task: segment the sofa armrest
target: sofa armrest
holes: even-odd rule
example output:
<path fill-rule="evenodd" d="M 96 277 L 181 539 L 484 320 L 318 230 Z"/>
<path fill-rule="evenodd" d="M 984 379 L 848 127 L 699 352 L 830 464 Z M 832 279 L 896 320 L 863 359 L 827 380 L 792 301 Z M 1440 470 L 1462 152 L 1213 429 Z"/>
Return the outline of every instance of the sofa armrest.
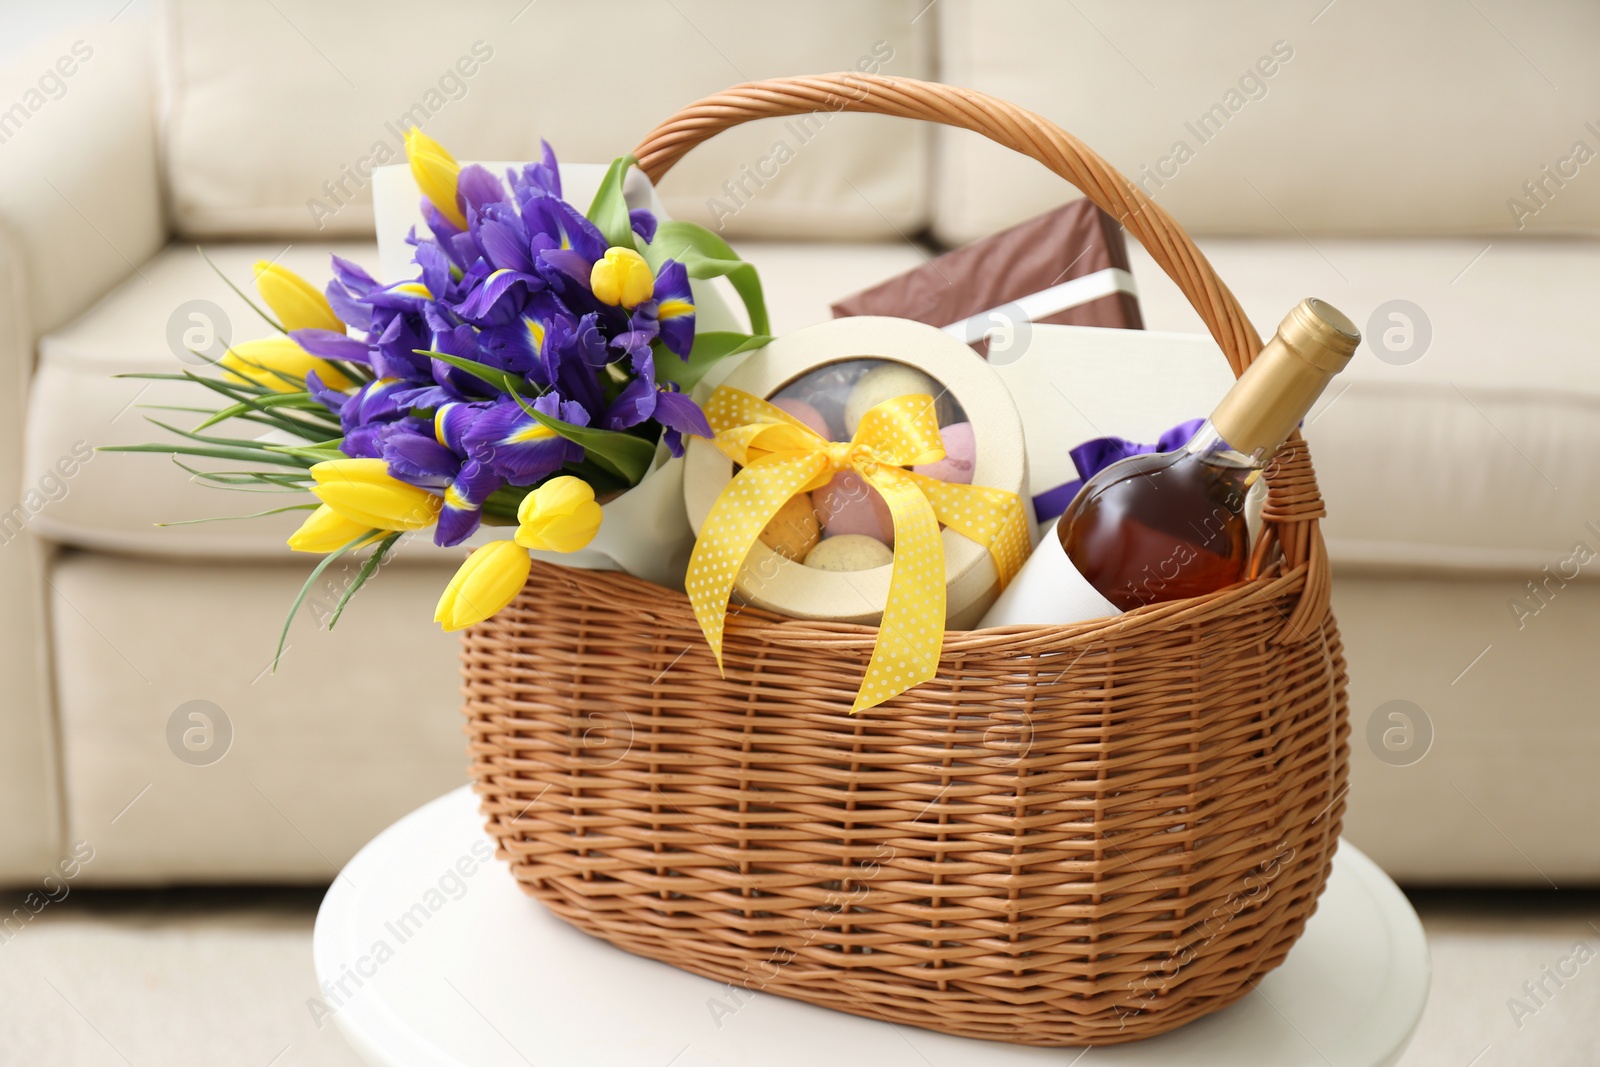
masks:
<path fill-rule="evenodd" d="M 165 242 L 149 32 L 144 27 L 91 24 L 47 40 L 0 65 L 0 236 L 22 272 L 31 339 L 71 319 L 121 280 L 133 274 Z"/>
<path fill-rule="evenodd" d="M 147 34 L 134 27 L 93 25 L 43 43 L 0 65 L 0 372 L 0 693 L 0 808 L 7 816 L 0 838 L 0 884 L 36 882 L 63 850 L 46 621 L 49 546 L 34 537 L 27 523 L 31 497 L 38 497 L 41 472 L 24 469 L 22 458 L 29 383 L 39 336 L 65 323 L 139 268 L 165 241 Z"/>

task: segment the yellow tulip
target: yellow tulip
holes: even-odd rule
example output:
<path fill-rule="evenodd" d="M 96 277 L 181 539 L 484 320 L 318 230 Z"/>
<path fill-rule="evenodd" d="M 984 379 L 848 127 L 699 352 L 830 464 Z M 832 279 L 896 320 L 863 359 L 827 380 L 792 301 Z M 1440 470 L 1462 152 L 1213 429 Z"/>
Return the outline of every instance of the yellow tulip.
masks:
<path fill-rule="evenodd" d="M 287 330 L 315 328 L 343 333 L 347 327 L 334 312 L 326 296 L 304 278 L 288 268 L 264 260 L 255 262 L 254 269 L 256 286 L 261 297 Z"/>
<path fill-rule="evenodd" d="M 413 126 L 405 132 L 405 149 L 413 177 L 421 191 L 440 213 L 458 228 L 465 230 L 468 223 L 456 201 L 458 175 L 461 168 L 452 155 L 437 142 L 421 132 L 420 128 Z"/>
<path fill-rule="evenodd" d="M 219 362 L 229 378 L 245 383 L 258 385 L 279 392 L 292 392 L 303 388 L 303 380 L 308 371 L 315 370 L 325 386 L 337 390 L 349 389 L 354 383 L 332 363 L 312 355 L 287 336 L 282 335 L 238 343 L 229 348 Z"/>
<path fill-rule="evenodd" d="M 489 543 L 473 551 L 448 584 L 437 605 L 434 619 L 447 631 L 459 630 L 493 616 L 510 603 L 525 584 L 531 567 L 531 560 L 526 550 L 511 541 L 502 540 Z"/>
<path fill-rule="evenodd" d="M 373 528 L 362 522 L 352 521 L 325 504 L 314 510 L 295 533 L 288 538 L 288 546 L 294 551 L 321 554 L 332 552 L 342 548 Z M 372 543 L 384 537 L 384 532 L 378 532 L 362 541 L 358 548 Z"/>
<path fill-rule="evenodd" d="M 650 299 L 653 294 L 654 275 L 645 259 L 636 250 L 614 245 L 606 251 L 604 258 L 594 264 L 591 271 L 591 288 L 595 297 L 603 303 L 631 308 Z"/>
<path fill-rule="evenodd" d="M 388 474 L 387 465 L 382 459 L 343 459 L 317 463 L 308 469 L 317 483 L 311 490 L 322 502 L 343 517 L 368 529 L 395 531 L 421 529 L 435 523 L 442 504 L 442 497 L 400 481 Z"/>
<path fill-rule="evenodd" d="M 519 526 L 514 538 L 516 544 L 528 549 L 569 553 L 584 548 L 593 540 L 601 524 L 603 515 L 601 507 L 595 500 L 592 487 L 581 479 L 571 476 L 559 476 L 544 483 L 525 497 L 518 508 Z"/>

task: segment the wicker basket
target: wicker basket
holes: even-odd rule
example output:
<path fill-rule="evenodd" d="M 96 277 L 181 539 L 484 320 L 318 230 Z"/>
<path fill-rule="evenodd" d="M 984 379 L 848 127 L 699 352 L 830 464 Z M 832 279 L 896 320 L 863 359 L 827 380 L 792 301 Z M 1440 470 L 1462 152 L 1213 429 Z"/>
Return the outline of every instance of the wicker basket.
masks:
<path fill-rule="evenodd" d="M 1111 1044 L 1158 1034 L 1235 1001 L 1285 958 L 1317 904 L 1338 838 L 1348 758 L 1344 660 L 1329 603 L 1329 573 L 1317 520 L 1324 513 L 1304 444 L 1296 437 L 1270 473 L 1265 529 L 1249 581 L 1217 593 L 1079 625 L 947 633 L 938 678 L 858 716 L 847 714 L 875 639 L 872 628 L 794 621 L 737 608 L 728 627 L 721 678 L 684 596 L 622 575 L 538 565 L 513 606 L 465 634 L 463 666 L 473 774 L 490 831 L 523 888 L 568 922 L 625 949 L 725 982 L 728 1009 L 754 989 L 946 1033 L 1035 1045 Z M 1191 299 L 1238 374 L 1261 346 L 1235 299 L 1168 214 L 1072 137 L 1032 113 L 978 93 L 918 81 L 842 74 L 744 84 L 690 106 L 651 133 L 635 153 L 655 180 L 696 143 L 743 120 L 830 110 L 875 112 L 963 126 L 1042 161 L 1123 222 Z"/>

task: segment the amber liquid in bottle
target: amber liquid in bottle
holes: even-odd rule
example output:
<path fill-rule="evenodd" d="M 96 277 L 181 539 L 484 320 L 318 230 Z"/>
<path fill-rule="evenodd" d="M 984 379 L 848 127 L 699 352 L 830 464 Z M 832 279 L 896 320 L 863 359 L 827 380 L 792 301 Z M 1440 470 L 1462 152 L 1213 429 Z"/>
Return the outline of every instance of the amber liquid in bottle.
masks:
<path fill-rule="evenodd" d="M 1173 452 L 1130 456 L 1104 468 L 1087 481 L 1056 525 L 1061 547 L 1076 570 L 1100 595 L 1121 611 L 1213 592 L 1245 578 L 1250 549 L 1244 506 L 1248 490 L 1266 462 L 1292 432 L 1330 380 L 1348 362 L 1360 338 L 1349 318 L 1322 301 L 1309 298 L 1290 312 L 1261 353 L 1187 445 Z"/>
<path fill-rule="evenodd" d="M 1227 448 L 1207 424 L 1185 450 L 1130 457 L 1101 472 L 1077 495 L 1057 527 L 1064 551 L 1086 580 L 1122 612 L 1161 601 L 1202 595 L 1243 579 L 1248 559 L 1249 541 L 1243 501 L 1257 469 L 1247 459 Z"/>

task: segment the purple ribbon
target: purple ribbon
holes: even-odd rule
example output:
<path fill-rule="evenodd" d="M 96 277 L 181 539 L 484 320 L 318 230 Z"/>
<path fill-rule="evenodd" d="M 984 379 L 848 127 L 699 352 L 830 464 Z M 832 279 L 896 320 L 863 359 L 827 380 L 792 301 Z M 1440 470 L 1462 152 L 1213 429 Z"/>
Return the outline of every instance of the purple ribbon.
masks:
<path fill-rule="evenodd" d="M 1070 450 L 1069 454 L 1079 474 L 1079 478 L 1035 495 L 1033 501 L 1037 519 L 1043 521 L 1057 517 L 1063 513 L 1088 479 L 1110 464 L 1129 456 L 1176 450 L 1188 442 L 1203 423 L 1204 419 L 1192 419 L 1165 431 L 1155 444 L 1143 444 L 1112 436 L 1091 439 Z"/>

